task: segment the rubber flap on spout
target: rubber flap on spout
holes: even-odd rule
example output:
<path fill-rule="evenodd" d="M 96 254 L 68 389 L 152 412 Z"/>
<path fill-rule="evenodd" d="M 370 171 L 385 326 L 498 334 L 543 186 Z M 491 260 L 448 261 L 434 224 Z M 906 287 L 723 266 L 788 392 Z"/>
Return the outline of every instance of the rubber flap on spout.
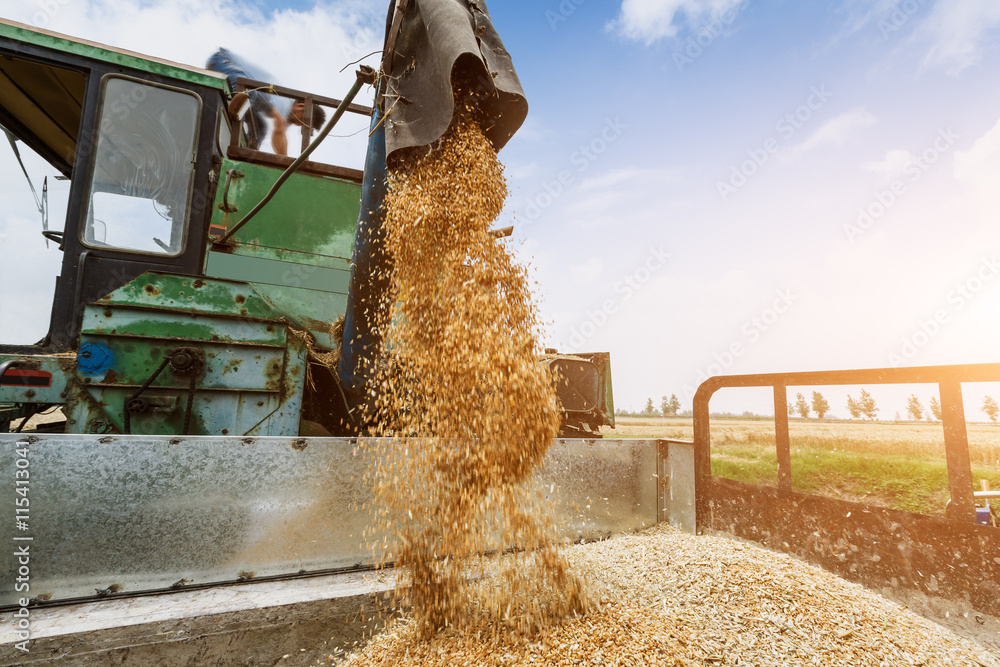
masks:
<path fill-rule="evenodd" d="M 392 53 L 383 60 L 387 76 L 384 98 L 387 160 L 391 163 L 409 149 L 430 146 L 440 139 L 448 128 L 454 114 L 454 87 L 459 84 L 476 94 L 479 117 L 486 135 L 498 152 L 521 126 L 527 114 L 527 101 L 509 55 L 493 24 L 484 0 L 409 0 L 401 3 L 405 8 L 397 31 L 392 34 L 397 2 L 391 7 L 387 23 L 386 47 Z"/>

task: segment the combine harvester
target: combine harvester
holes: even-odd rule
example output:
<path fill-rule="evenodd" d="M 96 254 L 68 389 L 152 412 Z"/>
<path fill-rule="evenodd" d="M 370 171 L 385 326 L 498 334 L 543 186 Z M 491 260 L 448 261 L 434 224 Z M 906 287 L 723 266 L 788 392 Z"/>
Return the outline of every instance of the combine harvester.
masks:
<path fill-rule="evenodd" d="M 528 112 L 517 76 L 481 2 L 398 1 L 388 29 L 384 78 L 364 67 L 343 101 L 244 79 L 232 90 L 220 75 L 0 20 L 0 125 L 71 181 L 64 231 L 41 231 L 63 256 L 48 336 L 36 345 L 0 346 L 0 537 L 5 555 L 0 560 L 0 665 L 42 665 L 72 657 L 82 664 L 247 664 L 249 654 L 260 664 L 310 664 L 344 641 L 357 638 L 392 581 L 363 581 L 376 556 L 361 547 L 370 490 L 362 481 L 369 462 L 355 452 L 355 437 L 364 430 L 365 381 L 380 342 L 367 315 L 385 290 L 379 215 L 387 163 L 398 152 L 436 142 L 453 117 L 451 83 L 457 79 L 477 90 L 490 141 L 500 150 Z M 961 401 L 961 381 L 1000 380 L 1000 366 L 712 378 L 701 387 L 695 402 L 696 441 L 596 441 L 597 428 L 614 420 L 608 355 L 547 356 L 558 377 L 565 435 L 537 475 L 573 537 L 593 538 L 667 522 L 689 532 L 723 531 L 801 556 L 872 588 L 933 595 L 954 612 L 976 611 L 1000 617 L 1000 552 L 995 529 L 974 525 L 973 491 Z M 792 493 L 784 396 L 787 385 L 930 382 L 941 383 L 954 513 L 945 520 Z M 711 476 L 708 400 L 722 386 L 773 386 L 777 407 L 779 488 L 767 489 Z M 304 128 L 302 157 L 292 160 L 248 148 L 243 132 L 246 92 L 267 85 L 278 95 L 337 110 L 314 142 Z M 372 116 L 365 172 L 309 160 L 311 151 L 345 112 Z M 66 420 L 25 428 L 33 414 L 59 408 Z M 365 84 L 377 86 L 375 110 L 352 104 Z M 429 43 L 425 21 L 449 28 L 446 38 Z M 333 333 L 331 319 L 344 316 L 342 339 Z"/>

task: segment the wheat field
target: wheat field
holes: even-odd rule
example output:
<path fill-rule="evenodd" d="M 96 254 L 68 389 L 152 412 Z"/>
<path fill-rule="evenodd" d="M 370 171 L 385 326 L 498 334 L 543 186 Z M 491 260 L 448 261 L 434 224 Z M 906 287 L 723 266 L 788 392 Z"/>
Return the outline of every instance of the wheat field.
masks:
<path fill-rule="evenodd" d="M 898 423 L 803 420 L 790 420 L 789 427 L 793 490 L 808 493 L 936 516 L 944 516 L 950 496 L 950 489 L 942 425 L 938 423 Z M 773 421 L 717 418 L 711 420 L 713 475 L 750 483 L 777 486 L 777 463 Z M 984 479 L 992 489 L 1000 489 L 1000 427 L 984 424 L 968 424 L 967 429 L 974 486 L 976 491 Z M 693 438 L 692 418 L 616 417 L 617 429 L 604 429 L 603 436 L 610 438 L 659 438 L 689 440 Z"/>
<path fill-rule="evenodd" d="M 789 434 L 792 447 L 808 447 L 870 454 L 909 455 L 945 458 L 943 430 L 941 423 L 898 423 L 806 420 L 789 420 Z M 616 429 L 604 428 L 601 433 L 607 438 L 660 438 L 693 440 L 693 419 L 681 417 L 656 418 L 616 417 Z M 754 445 L 774 447 L 774 425 L 772 421 L 713 418 L 711 422 L 712 445 Z M 972 465 L 1000 466 L 1000 426 L 973 423 L 967 425 Z"/>

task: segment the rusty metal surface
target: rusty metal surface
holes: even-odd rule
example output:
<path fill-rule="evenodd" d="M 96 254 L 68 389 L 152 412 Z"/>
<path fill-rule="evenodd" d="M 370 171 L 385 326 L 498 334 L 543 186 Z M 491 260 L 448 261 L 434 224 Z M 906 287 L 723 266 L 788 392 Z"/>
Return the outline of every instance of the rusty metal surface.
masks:
<path fill-rule="evenodd" d="M 243 77 L 237 77 L 235 92 L 242 92 L 247 90 L 264 89 L 268 92 L 276 95 L 302 101 L 311 100 L 316 103 L 335 109 L 341 104 L 342 100 L 295 89 L 270 83 Z M 371 116 L 373 107 L 351 103 L 345 111 L 366 116 Z"/>
<path fill-rule="evenodd" d="M 777 550 L 793 554 L 850 580 L 879 591 L 911 591 L 968 604 L 975 609 L 994 616 L 1000 616 L 1000 530 L 993 528 L 775 489 L 713 477 L 706 492 L 707 520 L 704 527 L 756 542 Z"/>

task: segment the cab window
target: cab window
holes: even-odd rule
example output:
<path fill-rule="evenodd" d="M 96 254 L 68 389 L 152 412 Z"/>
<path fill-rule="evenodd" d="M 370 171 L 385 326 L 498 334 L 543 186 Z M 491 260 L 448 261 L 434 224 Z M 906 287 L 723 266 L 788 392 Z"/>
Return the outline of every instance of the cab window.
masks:
<path fill-rule="evenodd" d="M 185 241 L 196 154 L 201 100 L 192 93 L 120 77 L 108 77 L 105 82 L 96 142 L 94 169 L 88 197 L 88 212 L 83 231 L 83 243 L 89 246 L 149 254 L 175 256 L 182 253 Z"/>

